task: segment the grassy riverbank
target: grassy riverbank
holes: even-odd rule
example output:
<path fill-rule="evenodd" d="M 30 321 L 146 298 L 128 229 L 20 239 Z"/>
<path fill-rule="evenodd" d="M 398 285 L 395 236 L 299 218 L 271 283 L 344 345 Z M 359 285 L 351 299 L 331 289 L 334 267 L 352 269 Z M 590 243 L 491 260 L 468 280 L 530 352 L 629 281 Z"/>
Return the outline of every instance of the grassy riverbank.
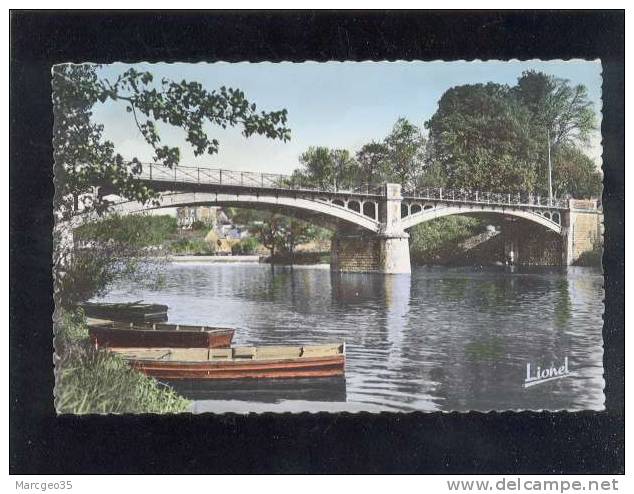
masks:
<path fill-rule="evenodd" d="M 59 413 L 84 414 L 99 413 L 176 413 L 188 410 L 190 402 L 176 393 L 170 388 L 145 375 L 130 368 L 121 358 L 101 350 L 97 350 L 90 344 L 85 317 L 82 312 L 66 312 L 57 324 L 56 341 L 56 408 Z"/>

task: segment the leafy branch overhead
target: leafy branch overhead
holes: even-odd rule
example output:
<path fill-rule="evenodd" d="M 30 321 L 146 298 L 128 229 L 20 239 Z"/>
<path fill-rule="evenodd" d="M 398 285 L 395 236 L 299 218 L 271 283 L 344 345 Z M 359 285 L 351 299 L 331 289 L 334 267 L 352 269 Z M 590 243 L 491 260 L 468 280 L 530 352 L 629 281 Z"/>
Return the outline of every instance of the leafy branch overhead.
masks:
<path fill-rule="evenodd" d="M 206 122 L 225 128 L 241 125 L 243 137 L 249 137 L 255 134 L 262 135 L 272 139 L 290 140 L 290 130 L 285 126 L 287 121 L 287 110 L 268 112 L 263 111 L 257 112 L 256 104 L 248 102 L 242 90 L 222 87 L 218 90 L 207 91 L 200 83 L 184 81 L 176 82 L 162 78 L 159 91 L 152 86 L 154 78 L 150 72 L 140 72 L 132 68 L 119 76 L 113 83 L 106 79 L 100 82 L 101 92 L 98 99 L 103 103 L 108 99 L 125 101 L 127 111 L 133 114 L 137 126 L 148 144 L 152 146 L 156 153 L 154 160 L 170 166 L 177 164 L 179 160 L 179 151 L 177 147 L 162 146 L 155 122 L 159 121 L 184 129 L 187 135 L 186 139 L 192 146 L 196 156 L 218 153 L 219 141 L 208 137 L 203 128 Z M 142 114 L 147 120 L 139 119 Z"/>
<path fill-rule="evenodd" d="M 259 135 L 285 142 L 290 140 L 290 130 L 287 126 L 287 110 L 258 111 L 256 104 L 249 101 L 240 89 L 222 87 L 208 92 L 199 82 L 162 80 L 156 85 L 152 73 L 130 68 L 112 81 L 99 76 L 98 65 L 58 65 L 53 68 L 54 137 L 53 141 L 55 157 L 57 190 L 56 203 L 66 216 L 77 211 L 81 200 L 84 207 L 95 208 L 99 213 L 107 208 L 108 202 L 91 194 L 93 187 L 103 187 L 107 192 L 142 202 L 154 201 L 159 195 L 134 178 L 142 171 L 142 164 L 135 156 L 128 163 L 116 150 L 113 143 L 103 138 L 104 125 L 93 121 L 92 108 L 99 102 L 124 102 L 145 142 L 154 150 L 153 162 L 172 167 L 180 162 L 180 148 L 166 145 L 161 141 L 157 125 L 166 124 L 183 129 L 195 155 L 218 153 L 220 143 L 205 130 L 210 125 L 222 128 L 241 127 L 243 137 Z"/>

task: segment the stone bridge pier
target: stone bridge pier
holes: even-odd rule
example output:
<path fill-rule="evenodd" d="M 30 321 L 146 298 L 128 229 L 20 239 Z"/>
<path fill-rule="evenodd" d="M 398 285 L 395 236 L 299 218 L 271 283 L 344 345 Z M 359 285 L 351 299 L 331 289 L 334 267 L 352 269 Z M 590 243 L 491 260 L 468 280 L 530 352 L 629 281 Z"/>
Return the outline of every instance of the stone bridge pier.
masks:
<path fill-rule="evenodd" d="M 331 270 L 341 272 L 375 272 L 391 274 L 411 273 L 409 246 L 409 235 L 403 228 L 401 220 L 401 204 L 402 200 L 400 184 L 385 184 L 384 196 L 378 206 L 378 219 L 381 225 L 378 233 L 369 232 L 365 233 L 343 229 L 336 232 L 331 245 Z"/>
<path fill-rule="evenodd" d="M 385 184 L 378 206 L 377 220 L 379 227 L 376 232 L 342 227 L 336 232 L 331 245 L 331 270 L 339 272 L 373 272 L 389 274 L 411 273 L 408 229 L 421 222 L 452 214 L 492 214 L 502 218 L 502 231 L 503 251 L 499 253 L 500 257 L 518 265 L 531 266 L 568 266 L 576 262 L 584 253 L 592 250 L 602 237 L 602 214 L 596 200 L 583 200 L 569 199 L 554 206 L 513 203 L 469 203 L 456 205 L 455 200 L 439 197 L 434 200 L 402 197 L 400 184 Z"/>

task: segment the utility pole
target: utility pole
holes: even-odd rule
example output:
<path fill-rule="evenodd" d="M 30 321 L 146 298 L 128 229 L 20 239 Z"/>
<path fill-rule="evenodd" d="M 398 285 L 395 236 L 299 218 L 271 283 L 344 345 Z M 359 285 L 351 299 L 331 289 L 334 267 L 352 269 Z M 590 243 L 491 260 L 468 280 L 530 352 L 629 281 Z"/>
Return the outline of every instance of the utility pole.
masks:
<path fill-rule="evenodd" d="M 552 205 L 553 201 L 552 184 L 552 174 L 551 151 L 551 145 L 550 141 L 549 128 L 547 128 L 548 151 L 548 173 L 549 195 L 549 205 Z"/>

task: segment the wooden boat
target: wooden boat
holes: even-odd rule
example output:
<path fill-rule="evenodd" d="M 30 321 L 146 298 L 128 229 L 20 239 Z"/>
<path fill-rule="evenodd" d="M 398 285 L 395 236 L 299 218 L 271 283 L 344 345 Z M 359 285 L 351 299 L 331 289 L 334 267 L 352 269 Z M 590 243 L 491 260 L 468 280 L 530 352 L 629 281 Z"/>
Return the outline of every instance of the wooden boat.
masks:
<path fill-rule="evenodd" d="M 216 349 L 138 348 L 121 348 L 112 350 L 126 360 L 133 368 L 158 379 L 170 380 L 197 379 L 203 380 L 323 377 L 342 376 L 345 371 L 345 343 L 310 346 L 282 346 L 236 347 L 224 349 Z"/>
<path fill-rule="evenodd" d="M 101 318 L 116 321 L 137 321 L 160 322 L 167 321 L 167 317 L 168 306 L 161 304 L 145 304 L 139 301 L 128 303 L 102 303 L 86 302 L 79 304 L 88 317 Z"/>
<path fill-rule="evenodd" d="M 234 329 L 226 328 L 158 323 L 145 324 L 123 323 L 118 322 L 89 319 L 88 326 L 91 339 L 95 347 L 121 348 L 119 347 L 135 347 L 149 348 L 153 347 L 186 348 L 229 348 L 234 335 Z"/>

